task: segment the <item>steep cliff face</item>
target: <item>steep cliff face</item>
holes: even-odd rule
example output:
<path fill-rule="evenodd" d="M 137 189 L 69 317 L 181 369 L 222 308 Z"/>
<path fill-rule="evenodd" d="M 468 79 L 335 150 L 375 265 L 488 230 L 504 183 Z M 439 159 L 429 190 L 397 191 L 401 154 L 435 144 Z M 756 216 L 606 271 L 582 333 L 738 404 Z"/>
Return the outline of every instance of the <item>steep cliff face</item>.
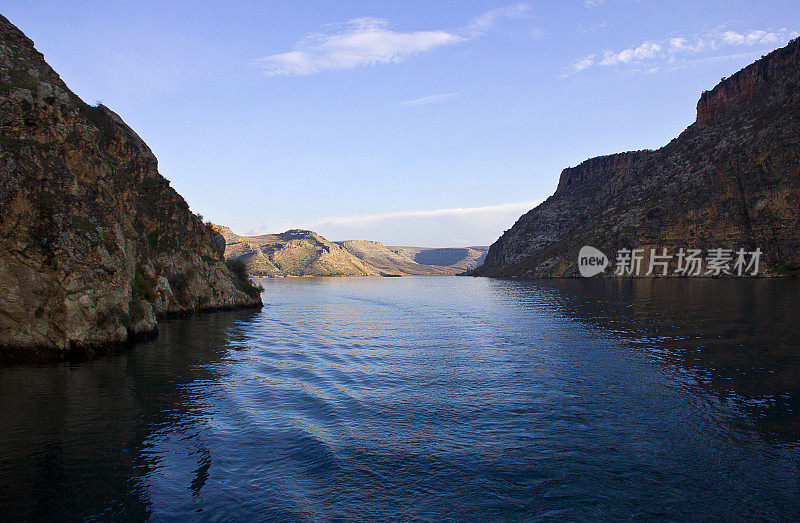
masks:
<path fill-rule="evenodd" d="M 650 151 L 645 150 L 621 153 L 593 158 L 585 161 L 576 167 L 563 169 L 556 192 L 584 192 L 600 187 L 613 177 L 625 173 L 630 173 Z"/>
<path fill-rule="evenodd" d="M 582 245 L 593 245 L 613 260 L 617 249 L 684 248 L 762 248 L 761 268 L 771 272 L 800 266 L 800 38 L 775 51 L 703 93 L 697 107 L 697 121 L 667 145 L 655 151 L 641 151 L 594 158 L 562 172 L 557 191 L 539 206 L 525 214 L 491 246 L 485 261 L 473 274 L 506 277 L 553 277 L 577 275 L 576 264 L 578 251 Z"/>
<path fill-rule="evenodd" d="M 703 92 L 697 106 L 697 125 L 703 128 L 734 112 L 760 111 L 765 100 L 796 99 L 797 94 L 791 86 L 791 79 L 797 77 L 797 40 L 787 46 L 773 52 L 721 82 L 711 90 Z"/>
<path fill-rule="evenodd" d="M 12 350 L 88 348 L 121 343 L 156 332 L 156 316 L 197 310 L 261 305 L 260 295 L 227 268 L 223 256 L 225 240 L 191 212 L 183 199 L 157 171 L 157 160 L 144 142 L 114 113 L 104 106 L 90 107 L 71 92 L 22 32 L 0 15 L 0 225 L 0 349 Z"/>

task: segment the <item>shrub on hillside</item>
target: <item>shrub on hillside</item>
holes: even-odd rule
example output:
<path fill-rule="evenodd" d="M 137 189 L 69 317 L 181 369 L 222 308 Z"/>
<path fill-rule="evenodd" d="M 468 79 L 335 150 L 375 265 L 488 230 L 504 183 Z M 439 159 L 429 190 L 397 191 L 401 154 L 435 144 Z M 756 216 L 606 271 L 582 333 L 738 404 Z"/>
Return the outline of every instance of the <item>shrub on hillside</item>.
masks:
<path fill-rule="evenodd" d="M 226 259 L 226 264 L 227 266 L 235 276 L 234 282 L 236 283 L 237 287 L 252 297 L 258 297 L 263 290 L 263 287 L 252 282 L 249 278 L 246 265 L 244 261 L 237 259 Z"/>

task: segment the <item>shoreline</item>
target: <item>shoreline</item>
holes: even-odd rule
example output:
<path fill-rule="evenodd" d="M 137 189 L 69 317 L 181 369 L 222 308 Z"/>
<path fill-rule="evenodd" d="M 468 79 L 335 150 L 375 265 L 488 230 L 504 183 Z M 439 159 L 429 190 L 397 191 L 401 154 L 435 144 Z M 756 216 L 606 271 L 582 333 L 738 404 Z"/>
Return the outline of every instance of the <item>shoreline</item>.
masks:
<path fill-rule="evenodd" d="M 157 339 L 159 335 L 158 322 L 152 330 L 138 333 L 130 332 L 124 341 L 89 344 L 71 343 L 67 349 L 59 349 L 44 345 L 27 346 L 17 345 L 0 346 L 0 368 L 7 365 L 26 364 L 41 364 L 85 361 L 111 354 L 126 352 L 138 344 L 149 342 Z M 244 310 L 259 310 L 263 308 L 263 303 L 249 305 L 212 307 L 193 310 L 170 312 L 158 315 L 156 320 L 186 319 L 197 315 Z"/>

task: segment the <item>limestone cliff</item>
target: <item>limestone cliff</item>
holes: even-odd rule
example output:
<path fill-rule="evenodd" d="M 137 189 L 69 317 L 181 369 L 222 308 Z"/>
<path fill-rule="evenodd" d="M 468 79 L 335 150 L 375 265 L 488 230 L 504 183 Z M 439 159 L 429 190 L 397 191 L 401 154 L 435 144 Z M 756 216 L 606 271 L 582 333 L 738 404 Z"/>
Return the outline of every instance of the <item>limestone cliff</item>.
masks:
<path fill-rule="evenodd" d="M 555 277 L 576 275 L 577 252 L 583 244 L 597 247 L 613 260 L 616 250 L 624 248 L 698 248 L 761 248 L 764 252 L 761 268 L 772 274 L 796 270 L 800 262 L 800 38 L 782 47 L 726 79 L 710 91 L 703 93 L 697 106 L 697 120 L 678 137 L 659 150 L 630 152 L 590 159 L 562 172 L 556 193 L 522 217 L 491 246 L 484 264 L 472 274 L 505 277 Z"/>
<path fill-rule="evenodd" d="M 157 316 L 198 310 L 261 305 L 260 297 L 247 280 L 239 278 L 224 264 L 225 240 L 189 210 L 187 203 L 157 171 L 157 160 L 144 142 L 112 111 L 101 105 L 90 107 L 73 94 L 22 32 L 0 15 L 0 237 L 0 348 L 5 352 L 97 347 L 118 344 L 156 332 Z"/>

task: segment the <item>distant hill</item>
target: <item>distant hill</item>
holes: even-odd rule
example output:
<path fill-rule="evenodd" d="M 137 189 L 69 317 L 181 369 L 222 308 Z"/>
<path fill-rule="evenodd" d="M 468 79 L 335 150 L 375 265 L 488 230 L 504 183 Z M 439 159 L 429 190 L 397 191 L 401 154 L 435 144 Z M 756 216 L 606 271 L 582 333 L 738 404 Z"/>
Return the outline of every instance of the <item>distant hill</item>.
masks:
<path fill-rule="evenodd" d="M 257 236 L 243 236 L 233 233 L 227 226 L 213 225 L 214 229 L 221 233 L 226 242 L 225 257 L 231 259 L 239 259 L 245 263 L 249 273 L 254 276 L 276 277 L 285 276 L 393 276 L 416 275 L 454 275 L 476 267 L 485 257 L 488 247 L 451 248 L 387 247 L 380 242 L 367 240 L 355 240 L 331 242 L 312 231 L 294 229 L 280 234 L 269 234 Z"/>
<path fill-rule="evenodd" d="M 238 259 L 244 261 L 250 275 L 272 277 L 285 276 L 380 276 L 382 271 L 364 262 L 340 245 L 334 243 L 311 231 L 295 229 L 279 234 L 269 234 L 257 236 L 238 236 L 225 226 L 213 225 L 214 229 L 221 233 L 226 242 L 225 257 L 229 259 Z"/>
<path fill-rule="evenodd" d="M 413 247 L 393 246 L 387 248 L 402 256 L 412 259 L 417 263 L 430 266 L 448 267 L 451 271 L 459 272 L 474 269 L 482 264 L 488 251 L 488 246 L 478 246 L 459 248 L 425 248 Z"/>
<path fill-rule="evenodd" d="M 391 250 L 379 242 L 367 240 L 350 240 L 337 242 L 354 255 L 365 262 L 377 268 L 387 275 L 430 275 L 453 274 L 445 268 L 423 265 L 409 258 Z"/>

